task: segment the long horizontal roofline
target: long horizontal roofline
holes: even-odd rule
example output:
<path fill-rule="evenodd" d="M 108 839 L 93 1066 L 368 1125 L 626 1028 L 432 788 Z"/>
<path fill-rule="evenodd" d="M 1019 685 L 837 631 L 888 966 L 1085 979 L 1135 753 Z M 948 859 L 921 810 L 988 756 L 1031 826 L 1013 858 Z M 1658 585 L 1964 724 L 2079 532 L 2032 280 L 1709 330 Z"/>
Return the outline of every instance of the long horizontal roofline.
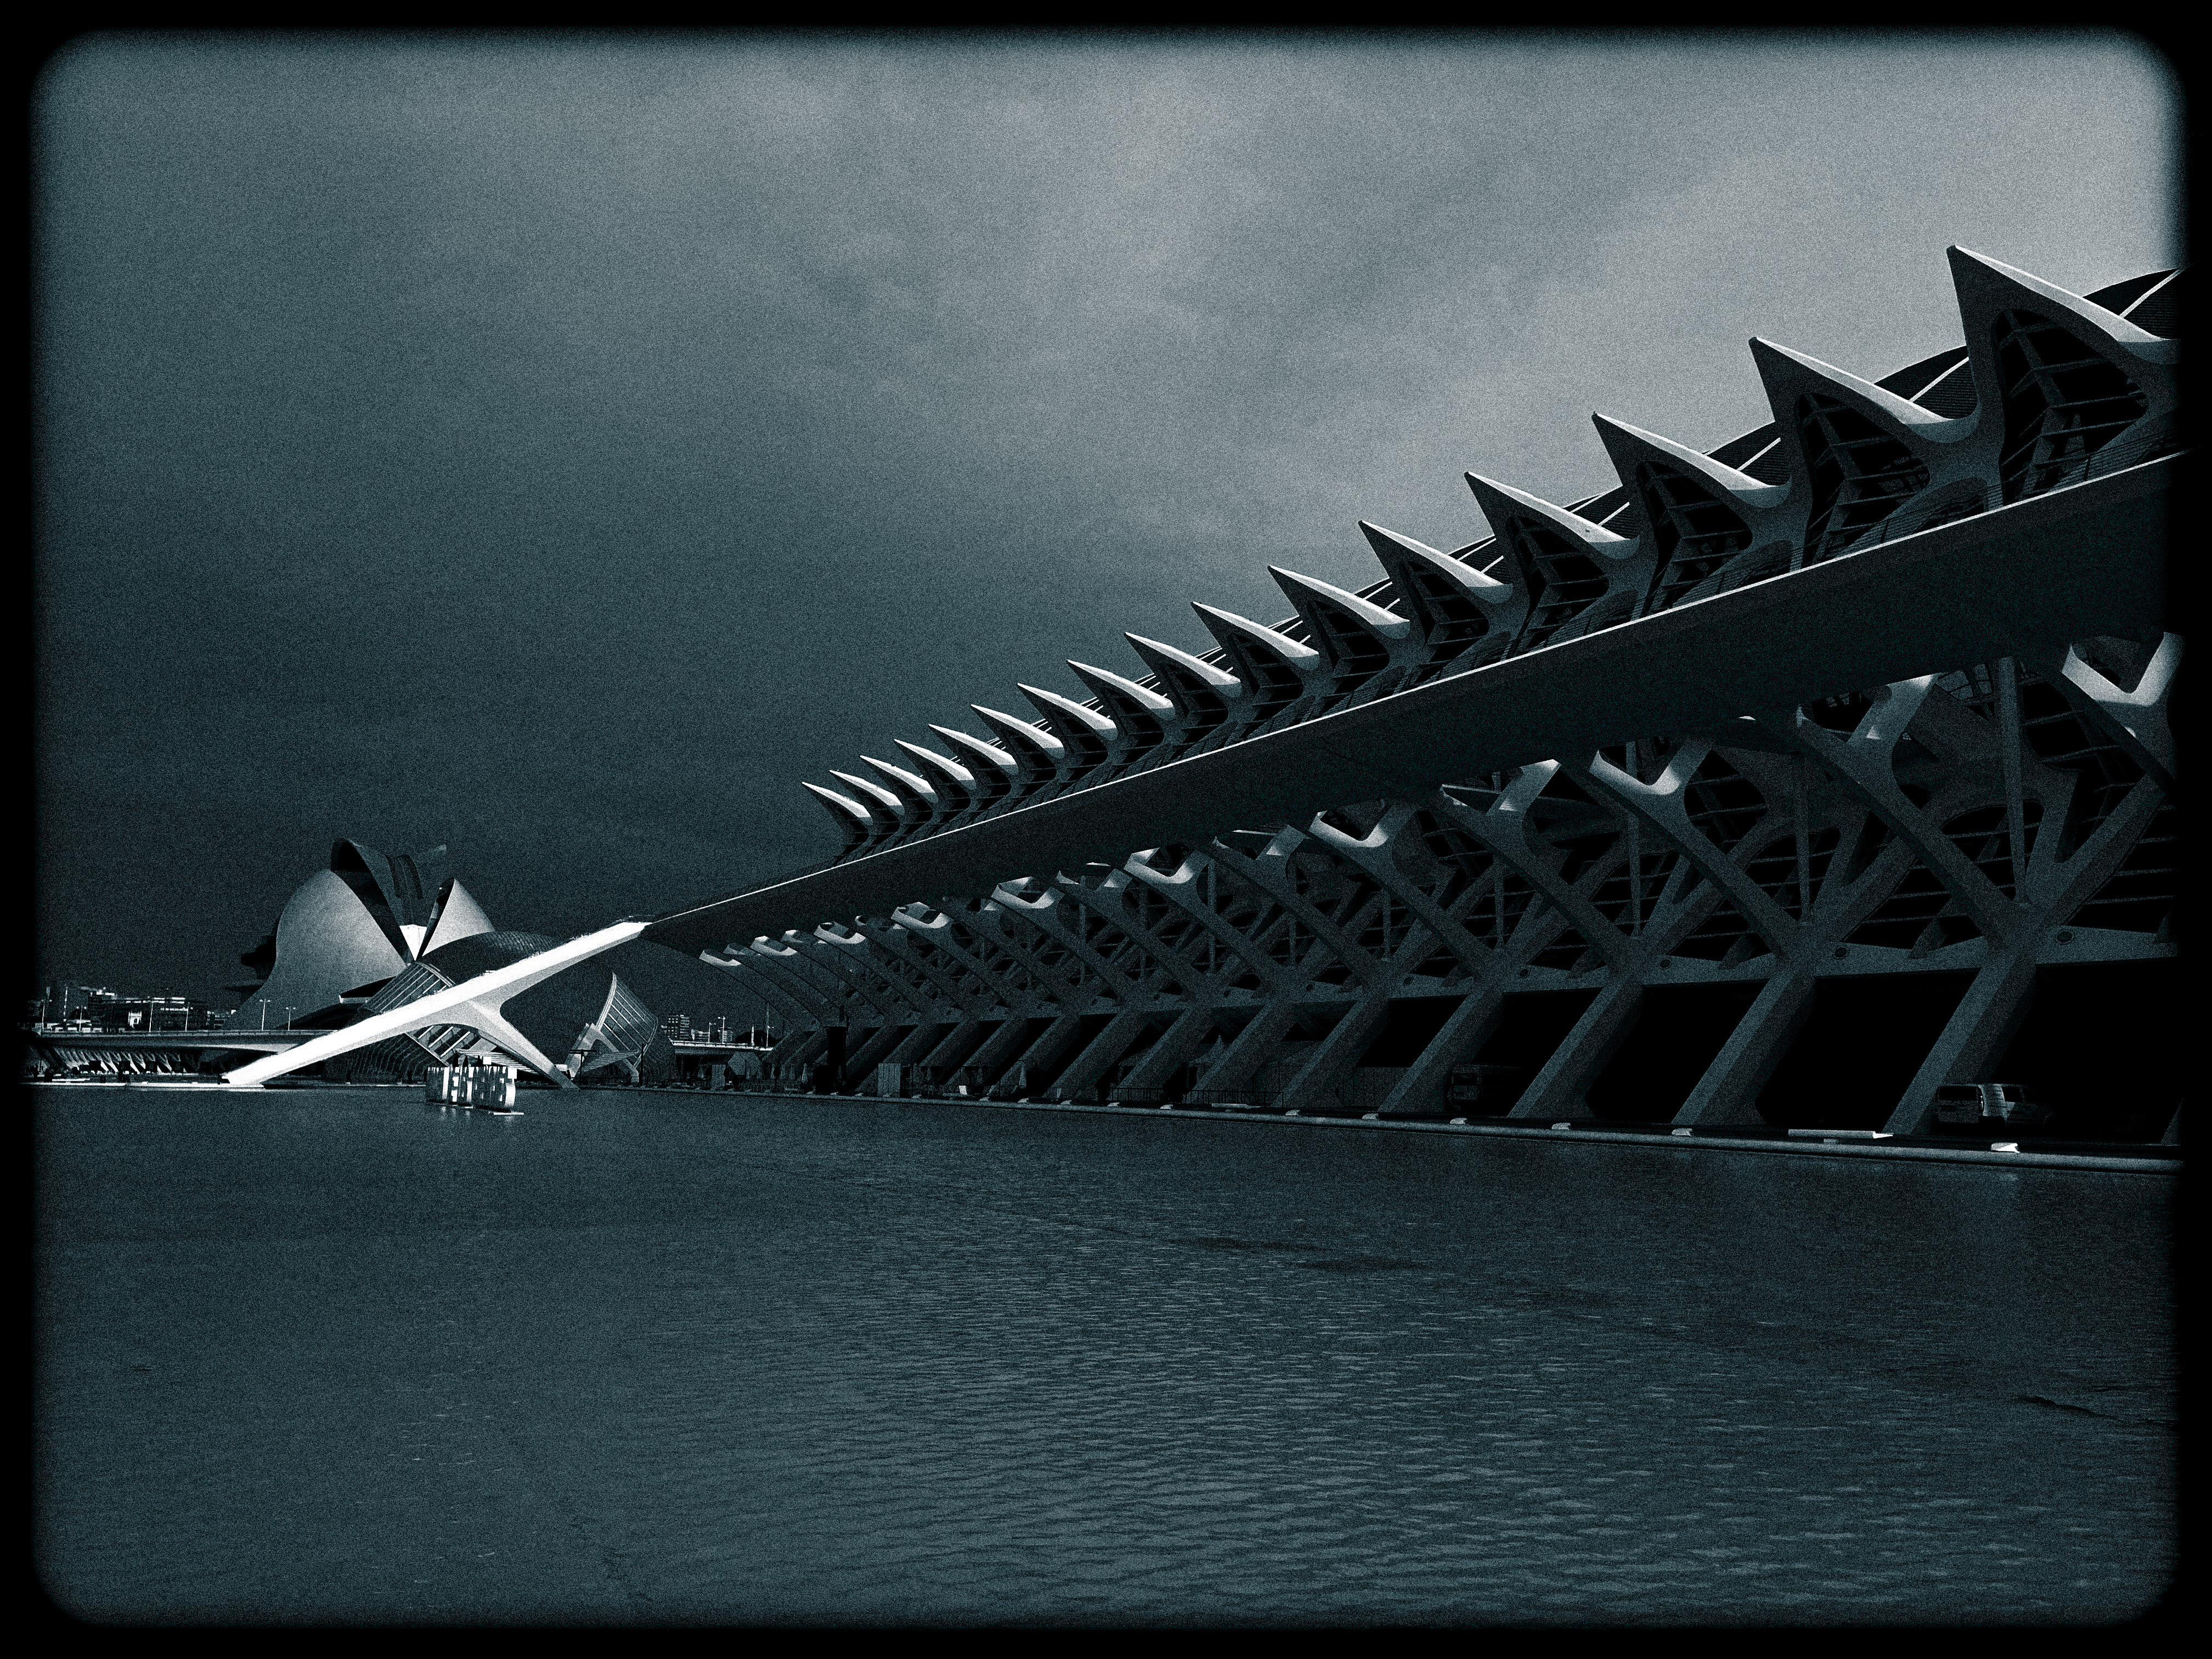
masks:
<path fill-rule="evenodd" d="M 2037 660 L 2088 635 L 2154 636 L 2163 625 L 2166 496 L 2179 457 L 2168 457 L 1498 662 L 1219 749 L 654 918 L 643 936 L 687 952 L 712 952 L 833 917 L 882 914 L 919 897 L 981 897 L 1003 881 L 1121 860 L 1137 849 L 1310 816 L 1344 801 L 1429 793 L 1440 780 L 1480 775 L 1656 732 L 1706 730 L 1740 717 L 2002 655 Z"/>

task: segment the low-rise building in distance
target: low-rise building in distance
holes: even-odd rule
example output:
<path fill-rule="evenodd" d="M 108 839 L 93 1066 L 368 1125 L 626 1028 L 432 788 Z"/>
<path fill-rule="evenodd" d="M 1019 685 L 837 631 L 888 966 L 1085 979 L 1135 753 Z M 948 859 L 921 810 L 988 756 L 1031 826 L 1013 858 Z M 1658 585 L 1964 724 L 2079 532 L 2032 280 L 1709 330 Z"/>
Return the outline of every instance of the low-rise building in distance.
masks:
<path fill-rule="evenodd" d="M 116 1032 L 200 1031 L 226 1029 L 235 1011 L 211 1009 L 203 999 L 169 994 L 132 994 L 76 981 L 59 981 L 45 987 L 32 1000 L 28 1014 L 34 1027 L 69 1030 Z"/>

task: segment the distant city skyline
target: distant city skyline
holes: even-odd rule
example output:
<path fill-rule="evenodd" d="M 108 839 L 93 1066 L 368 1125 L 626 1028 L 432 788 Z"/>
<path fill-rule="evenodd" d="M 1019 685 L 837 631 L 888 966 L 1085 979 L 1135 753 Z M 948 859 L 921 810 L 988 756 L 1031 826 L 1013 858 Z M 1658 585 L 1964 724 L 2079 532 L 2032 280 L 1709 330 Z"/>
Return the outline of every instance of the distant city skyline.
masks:
<path fill-rule="evenodd" d="M 212 1000 L 336 836 L 404 847 L 441 842 L 501 922 L 560 936 L 769 878 L 835 850 L 800 783 L 1036 683 L 1079 696 L 1065 657 L 1133 672 L 1123 629 L 1203 649 L 1188 599 L 1273 619 L 1271 561 L 1338 582 L 1367 579 L 1358 516 L 1448 547 L 1483 532 L 1459 474 L 1471 468 L 1563 501 L 1610 483 L 1592 409 L 1705 448 L 1768 418 L 1741 337 L 1754 330 L 1856 374 L 1880 374 L 1957 338 L 1942 249 L 1960 242 L 2078 291 L 2176 263 L 2177 94 L 2154 52 L 2123 35 L 1297 37 L 198 35 L 87 36 L 50 64 L 39 91 L 40 978 L 164 987 Z"/>

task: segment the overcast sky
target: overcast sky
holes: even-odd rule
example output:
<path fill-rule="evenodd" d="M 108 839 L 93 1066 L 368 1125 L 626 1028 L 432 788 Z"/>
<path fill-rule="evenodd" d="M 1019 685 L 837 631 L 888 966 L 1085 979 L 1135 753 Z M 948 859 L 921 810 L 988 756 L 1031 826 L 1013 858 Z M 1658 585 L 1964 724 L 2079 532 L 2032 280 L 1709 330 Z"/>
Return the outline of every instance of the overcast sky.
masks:
<path fill-rule="evenodd" d="M 397 852 L 441 842 L 497 923 L 562 935 L 742 886 L 826 856 L 836 838 L 798 782 L 1019 699 L 1018 679 L 1075 693 L 1067 656 L 1136 673 L 1123 629 L 1207 647 L 1190 599 L 1277 620 L 1270 561 L 1355 587 L 1374 579 L 1357 518 L 1451 547 L 1484 533 L 1461 474 L 1473 468 L 1562 501 L 1609 486 L 1593 409 L 1707 448 L 1768 418 L 1744 341 L 1762 333 L 1870 379 L 1958 338 L 1942 249 L 1957 241 L 2079 291 L 2175 262 L 2176 98 L 2161 60 L 2123 35 L 1210 37 L 351 36 L 91 36 L 49 66 L 38 104 L 42 532 L 38 668 L 45 975 L 211 995 L 339 835 Z"/>

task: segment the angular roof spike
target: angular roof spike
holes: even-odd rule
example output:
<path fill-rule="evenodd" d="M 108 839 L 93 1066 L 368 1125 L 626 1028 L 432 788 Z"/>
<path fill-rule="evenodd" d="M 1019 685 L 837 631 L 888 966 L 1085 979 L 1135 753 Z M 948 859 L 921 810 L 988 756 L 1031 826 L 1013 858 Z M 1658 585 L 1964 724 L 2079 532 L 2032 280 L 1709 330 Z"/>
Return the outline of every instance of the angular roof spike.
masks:
<path fill-rule="evenodd" d="M 2141 415 L 2154 422 L 2170 418 L 2178 406 L 2180 341 L 2153 336 L 2106 308 L 2017 269 L 1955 246 L 1948 252 L 1978 410 L 1994 416 L 2016 374 L 1999 359 L 1999 339 L 2013 331 L 2005 313 L 2025 312 L 2058 329 L 2121 373 L 2146 402 Z M 2032 356 L 2045 357 L 2043 349 L 2031 347 Z"/>
<path fill-rule="evenodd" d="M 1742 506 L 1756 508 L 1779 507 L 1790 493 L 1790 485 L 1766 483 L 1672 441 L 1599 413 L 1591 417 L 1625 485 L 1632 482 L 1634 465 L 1640 461 L 1656 460 L 1676 467 L 1729 492 Z"/>
<path fill-rule="evenodd" d="M 932 724 L 930 728 L 956 747 L 979 762 L 992 767 L 1001 775 L 1011 778 L 1021 770 L 1019 761 L 1009 752 L 960 730 Z"/>
<path fill-rule="evenodd" d="M 823 803 L 841 826 L 848 829 L 857 826 L 864 830 L 875 823 L 875 815 L 864 804 L 808 781 L 801 785 Z"/>
<path fill-rule="evenodd" d="M 1059 738 L 1043 728 L 1010 714 L 980 705 L 969 705 L 979 715 L 1023 745 L 1033 746 L 1048 763 L 1056 763 L 1065 753 L 1065 746 Z"/>
<path fill-rule="evenodd" d="M 974 773 L 951 757 L 903 739 L 894 739 L 896 744 L 932 771 L 953 782 L 963 786 L 974 783 Z"/>
<path fill-rule="evenodd" d="M 1495 606 L 1511 602 L 1516 592 L 1513 585 L 1485 574 L 1481 570 L 1418 541 L 1363 520 L 1358 525 L 1380 562 L 1398 580 L 1401 564 L 1411 564 L 1437 573 L 1472 596 Z"/>
<path fill-rule="evenodd" d="M 1125 634 L 1125 638 L 1155 672 L 1164 676 L 1178 672 L 1189 675 L 1224 700 L 1234 700 L 1244 696 L 1247 689 L 1241 678 L 1216 665 L 1170 645 L 1133 634 Z"/>
<path fill-rule="evenodd" d="M 935 787 L 927 781 L 915 773 L 863 754 L 862 760 L 880 773 L 909 789 L 932 805 L 936 805 L 938 795 Z"/>
<path fill-rule="evenodd" d="M 878 802 L 896 817 L 903 812 L 903 804 L 896 794 L 868 779 L 832 769 L 831 774 L 862 793 L 863 797 Z"/>
<path fill-rule="evenodd" d="M 840 859 L 849 856 L 868 844 L 875 833 L 887 826 L 861 802 L 809 781 L 803 785 L 827 810 L 843 838 L 843 845 L 836 856 Z"/>
<path fill-rule="evenodd" d="M 1035 704 L 1048 720 L 1065 718 L 1074 721 L 1096 736 L 1110 740 L 1118 732 L 1113 720 L 1099 712 L 1056 693 L 1024 684 L 1018 684 L 1018 688 Z"/>
<path fill-rule="evenodd" d="M 1794 402 L 1809 380 L 1846 402 L 1856 404 L 1863 413 L 1897 428 L 1939 441 L 1951 441 L 1970 434 L 1976 424 L 1973 417 L 1944 417 L 1906 398 L 1762 337 L 1755 337 L 1748 343 L 1778 423 L 1795 420 Z"/>
<path fill-rule="evenodd" d="M 1387 640 L 1402 639 L 1412 632 L 1412 622 L 1386 608 L 1326 582 L 1271 564 L 1267 570 L 1293 604 L 1303 612 L 1307 604 L 1317 602 L 1346 613 L 1370 633 Z"/>
<path fill-rule="evenodd" d="M 1962 312 L 1975 309 L 1969 299 L 1980 299 L 1987 309 L 2010 308 L 2005 301 L 2017 299 L 2057 309 L 2088 325 L 2112 343 L 2126 348 L 2146 361 L 2164 365 L 2179 362 L 2179 343 L 2154 335 L 2099 305 L 2017 268 L 1955 245 L 1946 250 Z"/>
<path fill-rule="evenodd" d="M 1323 659 L 1319 650 L 1238 615 L 1193 601 L 1193 606 L 1212 633 L 1231 652 L 1255 647 L 1302 672 L 1320 669 Z"/>
<path fill-rule="evenodd" d="M 1464 477 L 1494 532 L 1503 520 L 1517 514 L 1533 517 L 1583 542 L 1591 552 L 1618 560 L 1632 552 L 1637 538 L 1626 537 L 1545 500 L 1483 476 L 1468 472 Z"/>
<path fill-rule="evenodd" d="M 1171 714 L 1175 706 L 1171 701 L 1151 689 L 1107 671 L 1069 659 L 1068 666 L 1109 703 L 1121 699 L 1150 714 Z"/>

